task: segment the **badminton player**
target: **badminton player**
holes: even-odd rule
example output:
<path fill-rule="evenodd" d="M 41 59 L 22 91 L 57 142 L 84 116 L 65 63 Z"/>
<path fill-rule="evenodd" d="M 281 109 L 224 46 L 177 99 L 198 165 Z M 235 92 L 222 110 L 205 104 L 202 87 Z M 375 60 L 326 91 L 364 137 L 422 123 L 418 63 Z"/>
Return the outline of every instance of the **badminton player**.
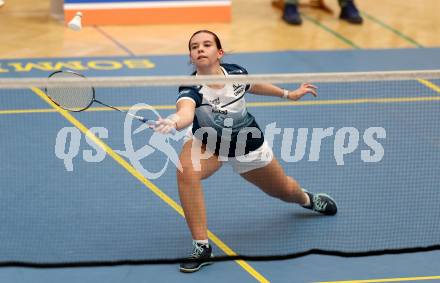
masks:
<path fill-rule="evenodd" d="M 155 131 L 166 134 L 193 125 L 188 132 L 179 157 L 183 170 L 177 172 L 177 178 L 180 201 L 184 211 L 186 221 L 193 238 L 193 249 L 190 258 L 196 260 L 183 262 L 180 266 L 181 272 L 195 272 L 205 265 L 210 264 L 209 258 L 213 256 L 207 233 L 207 223 L 205 205 L 201 181 L 214 173 L 225 163 L 231 165 L 234 171 L 268 195 L 286 202 L 298 204 L 305 208 L 327 215 L 334 215 L 337 211 L 336 202 L 329 196 L 322 193 L 312 193 L 302 189 L 296 180 L 286 174 L 273 154 L 253 116 L 247 110 L 243 93 L 249 93 L 284 98 L 290 100 L 298 100 L 308 94 L 317 95 L 316 86 L 304 82 L 297 90 L 288 91 L 271 84 L 261 84 L 247 85 L 217 85 L 185 86 L 179 87 L 179 94 L 176 104 L 177 112 L 156 122 Z M 189 40 L 189 51 L 190 59 L 196 70 L 193 74 L 197 76 L 212 75 L 230 76 L 248 74 L 243 67 L 233 64 L 222 64 L 221 60 L 224 54 L 221 43 L 217 35 L 210 31 L 202 30 L 194 33 Z M 254 130 L 246 139 L 240 138 L 239 131 L 245 128 Z M 229 146 L 223 146 L 224 129 L 230 129 Z M 214 133 L 214 142 L 209 142 L 209 136 Z M 244 156 L 249 159 L 243 161 Z"/>

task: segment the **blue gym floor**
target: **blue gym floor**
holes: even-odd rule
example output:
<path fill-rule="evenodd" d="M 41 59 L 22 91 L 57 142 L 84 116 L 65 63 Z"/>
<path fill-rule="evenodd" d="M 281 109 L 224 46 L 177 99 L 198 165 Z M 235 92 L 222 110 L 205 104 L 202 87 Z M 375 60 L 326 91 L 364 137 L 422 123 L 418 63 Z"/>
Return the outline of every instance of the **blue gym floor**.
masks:
<path fill-rule="evenodd" d="M 383 89 L 362 84 L 319 84 L 318 99 L 308 97 L 303 100 L 316 103 L 294 106 L 255 106 L 254 102 L 280 101 L 264 97 L 248 96 L 249 109 L 263 128 L 274 121 L 281 128 L 302 128 L 355 127 L 362 133 L 368 127 L 384 127 L 387 131 L 384 160 L 376 164 L 366 164 L 360 160 L 360 148 L 345 157 L 346 166 L 336 166 L 333 154 L 333 139 L 323 143 L 319 162 L 307 162 L 307 153 L 303 160 L 293 163 L 281 162 L 287 173 L 295 178 L 308 190 L 329 192 L 338 202 L 340 211 L 336 217 L 318 217 L 298 207 L 269 198 L 236 175 L 226 166 L 204 183 L 210 230 L 235 252 L 251 254 L 257 245 L 260 251 L 283 252 L 286 244 L 299 250 L 314 248 L 329 248 L 322 240 L 327 232 L 329 239 L 346 239 L 347 233 L 362 235 L 351 243 L 343 243 L 344 247 L 369 248 L 369 241 L 392 235 L 396 230 L 407 232 L 394 244 L 398 247 L 414 241 L 423 234 L 423 241 L 438 242 L 440 235 L 426 231 L 422 232 L 413 227 L 438 217 L 439 190 L 440 176 L 435 174 L 440 166 L 440 91 L 440 81 L 431 81 L 437 88 L 428 87 L 416 81 L 387 84 Z M 108 155 L 99 163 L 84 162 L 83 151 L 92 149 L 82 136 L 78 153 L 72 161 L 73 172 L 66 171 L 65 163 L 54 154 L 57 134 L 64 127 L 73 127 L 72 120 L 86 127 L 105 127 L 109 137 L 102 139 L 115 152 L 124 149 L 123 116 L 115 111 L 101 111 L 73 114 L 70 120 L 55 112 L 35 110 L 51 108 L 38 96 L 38 89 L 0 92 L 1 163 L 0 168 L 2 214 L 0 236 L 0 260 L 56 261 L 68 255 L 71 261 L 154 257 L 161 254 L 161 246 L 171 247 L 179 257 L 189 253 L 191 240 L 183 218 L 166 202 L 158 198 L 149 185 L 144 184 Z M 315 255 L 291 260 L 264 262 L 218 262 L 194 274 L 181 274 L 176 265 L 150 265 L 82 268 L 42 269 L 9 267 L 0 269 L 0 282 L 134 282 L 265 282 L 373 282 L 440 281 L 440 251 L 419 253 L 356 258 L 345 258 Z M 438 69 L 440 65 L 440 48 L 416 49 L 253 53 L 229 54 L 224 61 L 242 64 L 251 74 L 276 73 L 376 71 Z M 46 77 L 57 63 L 69 62 L 87 76 L 181 75 L 192 72 L 186 56 L 169 56 L 27 59 L 0 61 L 0 78 L 27 77 Z M 129 106 L 141 102 L 157 106 L 162 117 L 168 115 L 176 96 L 175 89 L 169 88 L 167 93 L 146 93 L 129 89 L 97 91 L 97 98 L 115 106 Z M 152 183 L 178 203 L 174 168 L 170 163 L 166 172 Z M 153 171 L 165 161 L 159 153 L 142 164 Z M 390 98 L 391 103 L 346 103 L 361 98 Z M 395 223 L 395 215 L 407 215 L 405 223 Z M 406 201 L 416 195 L 408 205 L 394 205 L 393 201 Z M 275 140 L 274 153 L 280 158 L 279 140 Z M 220 256 L 225 251 L 215 245 L 214 252 Z M 136 68 L 126 61 L 144 62 Z M 297 235 L 309 241 L 299 243 L 294 239 Z M 141 147 L 143 135 L 133 142 Z M 25 255 L 24 259 L 11 257 L 18 254 Z M 177 152 L 181 143 L 173 142 Z M 406 175 L 400 174 L 398 168 L 404 168 Z M 333 99 L 342 103 L 324 103 Z M 415 98 L 411 103 L 405 98 Z M 403 189 L 405 197 L 399 197 Z"/>

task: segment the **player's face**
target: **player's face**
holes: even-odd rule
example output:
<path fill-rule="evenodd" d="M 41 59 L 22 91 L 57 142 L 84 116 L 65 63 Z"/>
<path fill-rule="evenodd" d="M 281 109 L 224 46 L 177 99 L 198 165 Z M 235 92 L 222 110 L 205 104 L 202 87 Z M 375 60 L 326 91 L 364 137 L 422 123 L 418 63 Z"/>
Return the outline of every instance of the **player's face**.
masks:
<path fill-rule="evenodd" d="M 217 48 L 213 35 L 206 33 L 202 32 L 197 34 L 192 37 L 190 44 L 190 54 L 191 62 L 197 67 L 209 67 L 219 63 L 219 61 L 223 55 L 223 50 Z"/>

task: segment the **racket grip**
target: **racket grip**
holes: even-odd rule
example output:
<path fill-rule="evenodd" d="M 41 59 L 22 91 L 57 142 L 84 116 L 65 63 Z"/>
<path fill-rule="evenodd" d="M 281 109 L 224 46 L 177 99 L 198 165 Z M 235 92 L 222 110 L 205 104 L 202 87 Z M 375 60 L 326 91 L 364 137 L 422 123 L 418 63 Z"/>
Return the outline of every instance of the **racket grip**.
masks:
<path fill-rule="evenodd" d="M 136 118 L 140 121 L 146 124 L 153 125 L 155 125 L 155 121 L 151 120 L 149 120 L 141 116 L 133 116 Z"/>
<path fill-rule="evenodd" d="M 156 121 L 152 120 L 149 120 L 145 118 L 140 116 L 136 116 L 136 118 L 140 120 L 142 122 L 146 124 L 150 125 L 154 127 L 156 125 Z M 171 134 L 175 135 L 177 131 L 174 127 L 171 132 Z"/>

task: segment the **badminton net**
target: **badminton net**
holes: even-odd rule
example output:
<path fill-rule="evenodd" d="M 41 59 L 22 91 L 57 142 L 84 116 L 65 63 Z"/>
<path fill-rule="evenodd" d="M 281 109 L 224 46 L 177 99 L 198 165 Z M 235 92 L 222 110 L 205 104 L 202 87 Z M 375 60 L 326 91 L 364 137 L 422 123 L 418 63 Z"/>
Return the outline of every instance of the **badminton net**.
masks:
<path fill-rule="evenodd" d="M 211 84 L 240 85 L 271 83 L 287 89 L 295 89 L 304 81 L 318 86 L 318 97 L 306 96 L 297 102 L 247 93 L 245 97 L 249 111 L 255 118 L 286 174 L 293 177 L 308 191 L 328 193 L 338 202 L 338 215 L 325 217 L 296 205 L 271 198 L 243 179 L 226 164 L 215 174 L 203 182 L 210 240 L 214 248 L 215 260 L 245 259 L 250 260 L 293 258 L 313 253 L 347 256 L 357 256 L 435 250 L 440 248 L 439 202 L 440 130 L 440 71 L 387 72 L 257 75 L 227 77 L 132 77 L 88 78 L 88 83 L 94 86 L 97 98 L 110 105 L 154 119 L 173 114 L 179 85 L 194 86 Z M 64 112 L 43 98 L 47 86 L 73 87 L 79 82 L 30 79 L 0 79 L 0 125 L 2 130 L 0 171 L 1 195 L 0 266 L 50 267 L 179 262 L 191 252 L 191 237 L 185 222 L 179 200 L 176 178 L 176 161 L 184 140 L 184 130 L 172 137 L 158 137 L 149 129 L 133 134 L 141 124 L 98 104 L 81 113 Z"/>

